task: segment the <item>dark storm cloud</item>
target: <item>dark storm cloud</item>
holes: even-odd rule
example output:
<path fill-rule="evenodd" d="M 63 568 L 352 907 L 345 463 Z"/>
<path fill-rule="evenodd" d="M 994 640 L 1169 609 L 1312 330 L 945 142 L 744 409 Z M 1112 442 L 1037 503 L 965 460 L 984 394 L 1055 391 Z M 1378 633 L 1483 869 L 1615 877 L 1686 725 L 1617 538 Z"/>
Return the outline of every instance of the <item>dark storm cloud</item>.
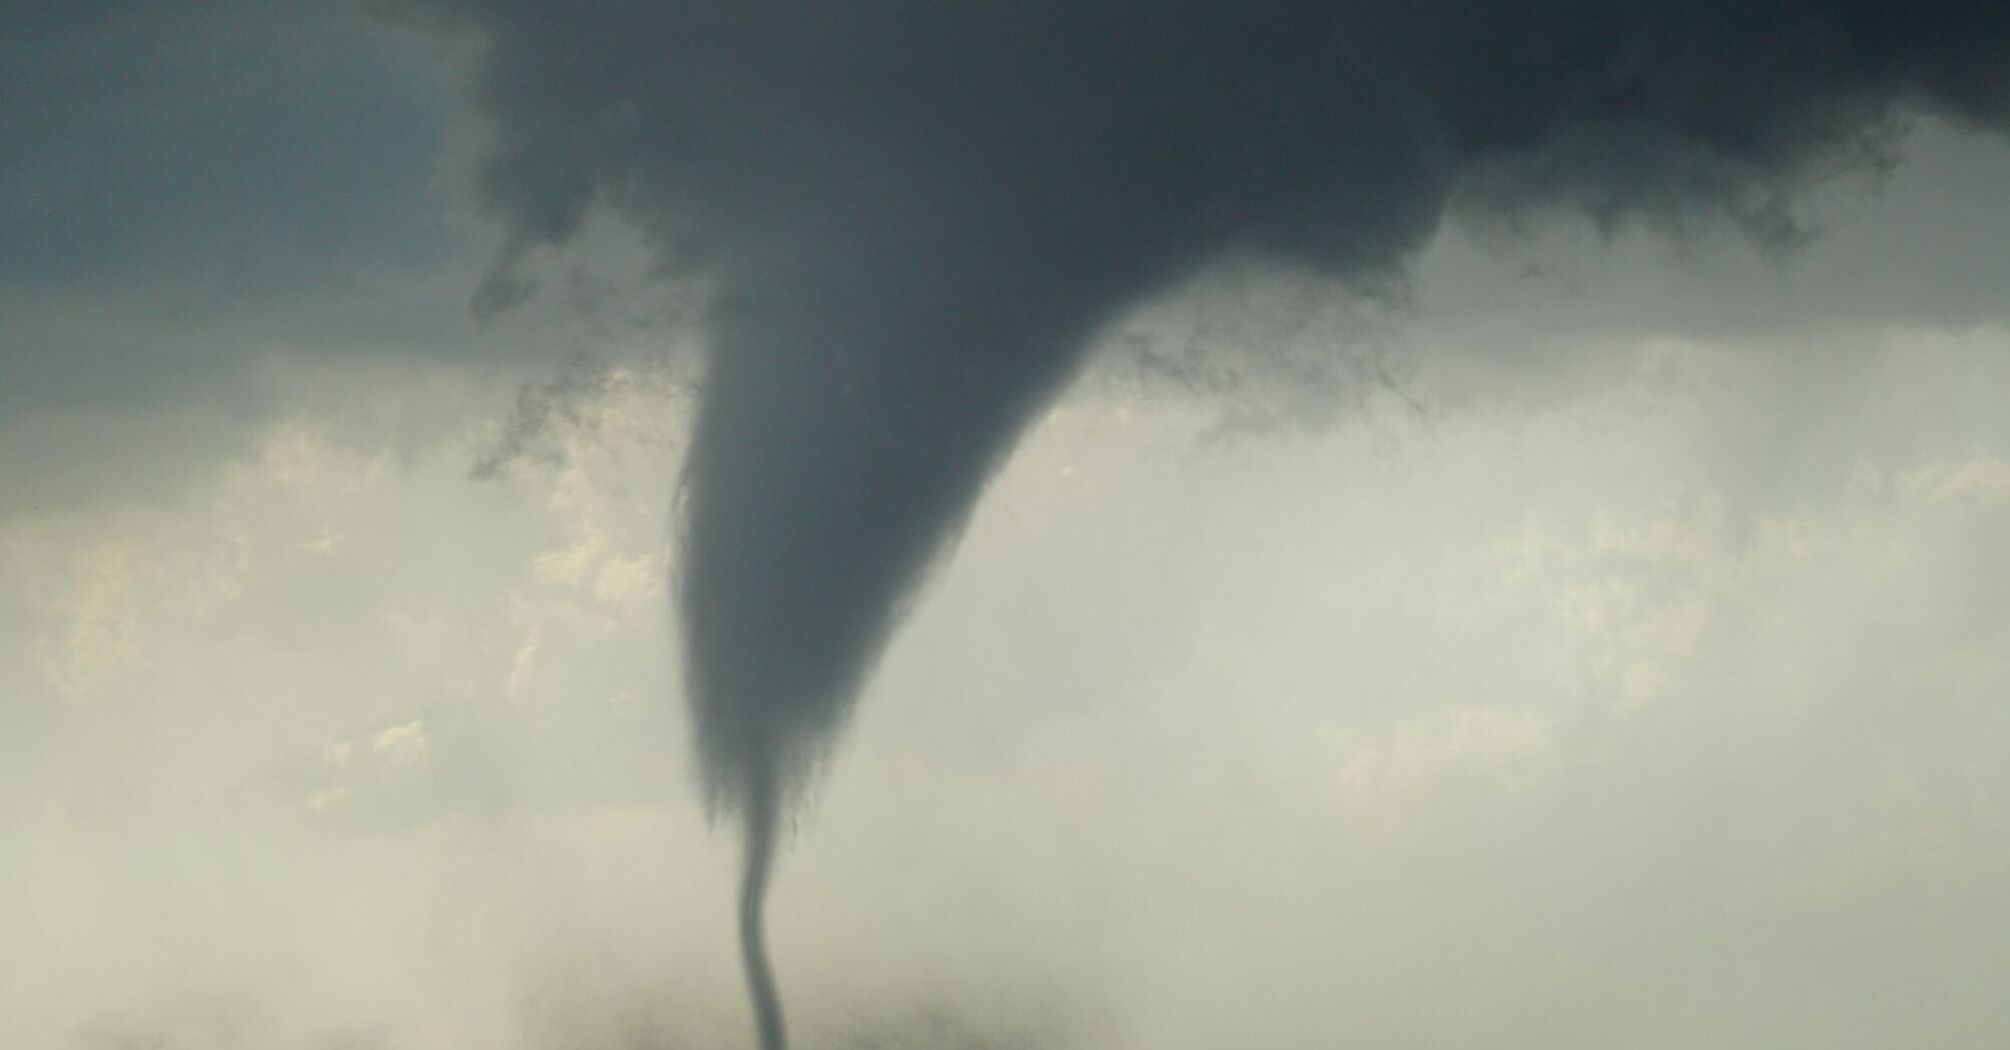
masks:
<path fill-rule="evenodd" d="M 281 16 L 268 5 L 57 4 L 22 27 L 7 26 L 8 147 L 4 155 L 9 251 L 0 264 L 7 285 L 98 285 L 139 276 L 162 281 L 206 279 L 254 290 L 313 280 L 335 259 L 399 263 L 437 248 L 398 231 L 398 222 L 428 222 L 438 206 L 426 193 L 427 159 L 435 152 L 436 116 L 389 53 L 361 49 L 365 24 L 326 3 L 289 6 Z"/>
<path fill-rule="evenodd" d="M 2010 238 L 2010 211 L 1997 206 L 2010 175 L 2010 141 L 1970 134 L 1943 121 L 1923 121 L 1905 130 L 1902 164 L 1864 168 L 1819 188 L 1802 209 L 1812 227 L 1812 239 L 1787 252 L 1768 252 L 1723 236 L 1687 239 L 1677 244 L 1628 230 L 1609 240 L 1561 225 L 1529 225 L 1534 236 L 1517 236 L 1499 224 L 1478 224 L 1463 237 L 1447 238 L 1422 262 L 1422 322 L 1444 331 L 1445 341 L 1525 354 L 1527 342 L 1574 343 L 1648 333 L 1743 341 L 1902 326 L 1961 328 L 2010 320 L 2010 256 L 2000 249 Z"/>
<path fill-rule="evenodd" d="M 425 310 L 422 283 L 454 253 L 441 198 L 431 187 L 446 99 L 422 49 L 369 21 L 355 5 L 332 0 L 297 3 L 100 3 L 10 3 L 0 8 L 0 419 L 52 409 L 132 408 L 213 395 L 251 360 L 277 346 L 358 348 L 442 345 L 458 325 L 450 314 Z"/>
<path fill-rule="evenodd" d="M 2010 9 L 1996 0 L 1653 3 L 1557 0 L 1547 3 L 1275 0 L 1152 4 L 867 2 L 842 5 L 418 0 L 405 6 L 480 35 L 479 96 L 495 123 L 481 199 L 515 237 L 477 300 L 487 310 L 521 299 L 524 255 L 571 238 L 594 207 L 611 206 L 648 234 L 666 267 L 716 281 L 709 373 L 685 480 L 682 592 L 699 747 L 714 797 L 748 815 L 750 890 L 764 880 L 775 821 L 831 739 L 913 589 L 965 520 L 985 479 L 1028 419 L 1070 378 L 1093 331 L 1129 304 L 1228 253 L 1306 264 L 1366 290 L 1398 277 L 1452 204 L 1488 216 L 1560 204 L 1609 226 L 1635 214 L 1668 224 L 1725 221 L 1768 246 L 1799 241 L 1794 191 L 1834 169 L 1883 162 L 1900 103 L 1999 129 L 2010 114 Z M 781 1042 L 773 1015 L 763 1041 Z"/>

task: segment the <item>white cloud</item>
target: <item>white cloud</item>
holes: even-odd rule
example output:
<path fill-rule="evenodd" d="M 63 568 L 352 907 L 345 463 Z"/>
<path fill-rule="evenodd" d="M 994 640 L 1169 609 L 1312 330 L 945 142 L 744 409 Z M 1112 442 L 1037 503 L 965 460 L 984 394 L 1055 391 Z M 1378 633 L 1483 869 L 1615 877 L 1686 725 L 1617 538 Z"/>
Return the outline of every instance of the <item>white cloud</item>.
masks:
<path fill-rule="evenodd" d="M 383 729 L 373 740 L 373 748 L 379 755 L 396 764 L 405 764 L 421 760 L 426 756 L 429 745 L 425 723 L 422 719 Z"/>
<path fill-rule="evenodd" d="M 1999 567 L 2006 441 L 1979 422 L 1954 435 L 1915 430 L 1860 408 L 1904 401 L 1907 419 L 1931 419 L 1940 381 L 2002 350 L 1984 340 L 1951 349 L 1883 396 L 1852 384 L 1887 380 L 1875 354 L 1827 380 L 1852 411 L 1807 429 L 1762 419 L 1775 377 L 1727 347 L 1656 351 L 1562 399 L 1386 414 L 1275 440 L 1212 441 L 1218 418 L 1130 391 L 1095 391 L 1053 413 L 1010 466 L 893 648 L 784 863 L 774 910 L 775 947 L 803 1033 L 832 1043 L 946 1003 L 1003 1030 L 1034 1012 L 1097 1046 L 1184 1049 L 1249 1038 L 1649 1047 L 1631 1017 L 1730 1046 L 1832 1046 L 1817 1021 L 1736 998 L 1746 978 L 1793 997 L 1856 988 L 1842 1015 L 1879 1039 L 1944 1015 L 1988 1030 L 1997 940 L 1922 927 L 1941 908 L 1984 934 L 2010 928 L 1999 902 L 2010 798 L 2000 756 L 2010 743 L 2010 570 Z M 0 647 L 31 656 L 6 724 L 26 758 L 0 773 L 21 823 L 0 869 L 0 919 L 57 948 L 49 972 L 0 972 L 27 994 L 0 1000 L 0 1039 L 56 1047 L 87 1018 L 117 1017 L 124 1033 L 184 1032 L 147 994 L 183 974 L 309 1046 L 353 1028 L 395 1050 L 461 1039 L 506 1047 L 635 1033 L 707 1046 L 742 1031 L 729 906 L 732 843 L 709 833 L 688 772 L 666 577 L 681 393 L 640 380 L 599 393 L 592 424 L 553 423 L 559 459 L 520 458 L 489 483 L 464 477 L 483 430 L 470 424 L 461 447 L 413 457 L 306 414 L 176 505 L 9 522 L 0 533 Z M 1760 433 L 1799 475 L 1779 487 L 1723 466 L 1723 435 Z M 1955 960 L 1929 982 L 1913 964 L 1924 951 Z M 86 923 L 75 901 L 125 902 Z"/>
<path fill-rule="evenodd" d="M 1986 505 L 1997 505 L 2010 501 L 2010 460 L 1978 452 L 1955 461 L 1937 461 L 1909 468 L 1895 477 L 1894 486 L 1898 498 L 1929 502 L 1970 501 Z"/>
<path fill-rule="evenodd" d="M 162 571 L 154 555 L 144 545 L 112 542 L 78 553 L 71 558 L 71 570 L 55 595 L 43 602 L 52 630 L 38 639 L 43 675 L 52 686 L 71 696 L 86 696 L 109 675 L 141 662 L 145 656 L 142 625 L 148 592 Z"/>

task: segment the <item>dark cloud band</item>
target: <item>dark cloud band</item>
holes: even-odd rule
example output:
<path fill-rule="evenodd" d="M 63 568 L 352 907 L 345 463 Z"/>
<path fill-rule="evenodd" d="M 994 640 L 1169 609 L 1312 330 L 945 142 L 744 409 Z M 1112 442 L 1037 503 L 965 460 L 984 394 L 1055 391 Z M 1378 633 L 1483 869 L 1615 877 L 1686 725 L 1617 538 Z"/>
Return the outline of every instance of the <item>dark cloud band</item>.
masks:
<path fill-rule="evenodd" d="M 957 533 L 987 477 L 1031 415 L 1068 381 L 1093 330 L 1129 304 L 1226 252 L 1281 257 L 1363 285 L 1398 273 L 1454 205 L 1494 213 L 1561 203 L 1610 222 L 1628 214 L 1717 215 L 1767 243 L 1796 239 L 1793 194 L 1813 173 L 1884 158 L 1894 113 L 1907 104 L 1996 129 L 2010 122 L 2010 8 L 1998 2 L 1439 2 L 1260 0 L 1147 4 L 866 2 L 842 5 L 414 0 L 403 7 L 480 35 L 478 91 L 496 132 L 479 189 L 513 238 L 479 299 L 489 309 L 522 296 L 521 257 L 574 236 L 591 209 L 614 208 L 647 234 L 670 270 L 707 275 L 719 289 L 706 386 L 684 487 L 682 575 L 690 696 L 706 778 L 717 804 L 748 815 L 750 898 L 743 928 L 755 935 L 776 820 L 832 739 L 915 586 Z M 773 997 L 763 997 L 765 1045 L 783 1042 Z M 767 969 L 756 945 L 748 957 L 759 988 Z"/>

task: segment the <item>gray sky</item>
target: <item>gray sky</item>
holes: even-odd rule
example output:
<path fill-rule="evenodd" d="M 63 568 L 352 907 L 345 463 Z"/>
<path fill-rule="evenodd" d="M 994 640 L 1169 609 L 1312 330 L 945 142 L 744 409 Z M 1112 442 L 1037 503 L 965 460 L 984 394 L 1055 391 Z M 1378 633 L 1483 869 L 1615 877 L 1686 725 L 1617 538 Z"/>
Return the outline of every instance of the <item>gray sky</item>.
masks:
<path fill-rule="evenodd" d="M 924 549 L 908 614 L 861 665 L 864 694 L 786 821 L 768 924 L 797 1045 L 848 1047 L 1999 1047 L 2007 1037 L 1996 977 L 2010 968 L 2010 579 L 1999 551 L 2010 519 L 2010 140 L 1907 106 L 1889 172 L 1798 170 L 1789 181 L 1806 244 L 1757 242 L 1736 208 L 1664 208 L 1652 191 L 1606 230 L 1582 174 L 1444 173 L 1445 223 L 1359 227 L 1394 246 L 1390 271 L 1334 248 L 1211 255 L 1140 291 L 1099 269 L 1082 279 L 1123 304 L 1091 325 L 1063 307 L 1000 313 L 1007 331 L 1084 331 L 1081 371 L 1054 400 L 1031 396 L 946 557 Z M 735 138 L 681 185 L 575 107 L 657 39 L 597 8 L 547 41 L 534 4 L 417 3 L 386 22 L 343 3 L 0 6 L 0 740 L 0 931 L 0 1044 L 69 1049 L 749 1046 L 731 907 L 738 860 L 727 828 L 709 826 L 678 591 L 692 569 L 672 508 L 707 407 L 706 346 L 751 344 L 762 307 L 720 301 L 710 264 L 670 258 L 671 185 L 705 197 L 784 117 L 724 80 Z M 608 181 L 575 230 L 539 227 L 530 192 L 574 165 Z M 552 71 L 605 54 L 605 78 L 542 110 Z M 768 273 L 767 247 L 698 225 L 739 272 Z M 841 244 L 869 212 L 779 229 Z M 878 154 L 850 171 L 853 204 L 884 190 Z M 475 320 L 480 290 L 534 289 L 521 305 Z M 502 48 L 408 22 L 440 16 L 494 34 Z M 1973 119 L 2001 115 L 1938 80 Z"/>

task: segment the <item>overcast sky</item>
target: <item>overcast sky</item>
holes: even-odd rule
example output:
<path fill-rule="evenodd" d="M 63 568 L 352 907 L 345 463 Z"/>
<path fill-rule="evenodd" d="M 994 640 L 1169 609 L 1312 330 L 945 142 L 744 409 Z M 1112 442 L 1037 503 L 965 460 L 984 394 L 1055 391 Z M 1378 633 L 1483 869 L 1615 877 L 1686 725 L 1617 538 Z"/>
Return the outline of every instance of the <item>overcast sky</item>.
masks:
<path fill-rule="evenodd" d="M 1791 168 L 1792 232 L 1760 226 L 1735 194 L 1704 207 L 1649 178 L 1613 199 L 1524 173 L 1427 167 L 1430 221 L 1290 211 L 1361 233 L 1360 258 L 1251 205 L 1238 241 L 1134 281 L 1100 260 L 1081 272 L 1103 313 L 1025 306 L 1025 331 L 1074 333 L 1087 350 L 1054 395 L 1025 395 L 961 532 L 920 552 L 910 610 L 880 652 L 860 648 L 864 693 L 785 818 L 768 928 L 797 1046 L 993 1048 L 1998 1048 L 2010 1039 L 2010 559 L 2010 145 L 1994 111 L 1934 78 L 1873 123 L 1893 162 Z M 693 738 L 677 497 L 747 457 L 686 458 L 708 430 L 707 346 L 748 342 L 752 273 L 823 303 L 754 233 L 689 226 L 724 262 L 673 257 L 684 199 L 719 200 L 744 142 L 721 138 L 686 186 L 652 167 L 663 142 L 602 141 L 551 71 L 648 59 L 655 39 L 622 49 L 618 3 L 561 34 L 513 3 L 229 3 L 0 3 L 0 942 L 0 1045 L 88 1050 L 737 1047 L 750 1045 L 732 905 L 740 853 L 706 804 L 720 795 L 718 740 Z M 707 222 L 764 203 L 809 256 L 873 223 L 761 181 Z M 604 184 L 572 224 L 538 224 L 570 163 Z M 847 208 L 886 192 L 876 154 L 827 178 Z M 765 142 L 772 99 L 720 92 L 747 142 Z M 926 256 L 870 266 L 860 283 L 927 280 Z M 1000 254 L 1073 244 L 1065 222 Z M 1047 287 L 982 270 L 984 287 Z"/>

